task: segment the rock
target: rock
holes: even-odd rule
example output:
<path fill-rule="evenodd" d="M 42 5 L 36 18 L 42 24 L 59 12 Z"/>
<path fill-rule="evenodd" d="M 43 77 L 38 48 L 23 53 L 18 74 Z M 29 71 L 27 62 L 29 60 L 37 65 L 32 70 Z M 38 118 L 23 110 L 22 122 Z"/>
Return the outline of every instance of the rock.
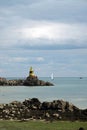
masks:
<path fill-rule="evenodd" d="M 20 79 L 18 80 L 8 80 L 7 83 L 8 86 L 22 86 L 24 81 L 25 80 Z"/>
<path fill-rule="evenodd" d="M 23 85 L 26 86 L 53 86 L 53 84 L 49 82 L 46 82 L 42 80 L 39 80 L 37 76 L 32 77 L 28 76 L 24 82 Z"/>
<path fill-rule="evenodd" d="M 59 114 L 58 113 L 54 113 L 53 116 L 57 118 L 59 117 Z"/>
<path fill-rule="evenodd" d="M 45 82 L 45 86 L 53 86 L 53 84 L 49 82 Z"/>
<path fill-rule="evenodd" d="M 50 118 L 50 114 L 48 112 L 44 115 L 48 118 Z"/>
<path fill-rule="evenodd" d="M 27 107 L 31 109 L 39 109 L 40 107 L 41 102 L 36 98 L 31 98 L 33 99 L 26 100 L 22 103 Z"/>
<path fill-rule="evenodd" d="M 49 110 L 51 106 L 51 103 L 49 102 L 43 102 L 41 105 L 41 109 L 44 110 Z"/>
<path fill-rule="evenodd" d="M 4 106 L 3 104 L 0 104 L 0 110 L 3 110 Z"/>
<path fill-rule="evenodd" d="M 87 121 L 87 109 L 83 110 L 82 110 L 78 108 L 72 104 L 71 104 L 68 102 L 61 100 L 55 100 L 51 102 L 46 102 L 46 101 L 41 103 L 37 98 L 31 98 L 33 99 L 28 99 L 22 102 L 14 101 L 8 104 L 0 104 L 0 120 L 4 119 L 5 120 L 22 120 L 39 119 L 43 120 L 42 119 L 51 121 L 56 120 L 72 120 L 70 121 L 74 120 L 72 121 L 78 120 L 83 121 Z"/>
<path fill-rule="evenodd" d="M 41 103 L 37 98 L 32 98 L 30 102 L 32 104 L 38 108 L 39 108 L 39 107 Z"/>
<path fill-rule="evenodd" d="M 24 81 L 25 80 L 20 79 L 16 80 L 17 79 L 13 80 L 8 80 L 5 78 L 0 78 L 0 86 L 22 86 Z"/>
<path fill-rule="evenodd" d="M 14 101 L 9 104 L 16 108 L 17 106 L 19 108 L 20 107 L 21 109 L 22 103 L 18 101 Z"/>
<path fill-rule="evenodd" d="M 23 85 L 28 86 L 37 86 L 37 84 L 38 78 L 36 77 L 27 77 L 23 84 Z"/>
<path fill-rule="evenodd" d="M 21 79 L 17 80 L 7 80 L 4 78 L 0 78 L 0 86 L 53 86 L 53 84 L 49 82 L 46 82 L 42 80 L 40 80 L 36 77 L 29 77 L 29 76 L 24 80 Z"/>
<path fill-rule="evenodd" d="M 4 86 L 5 84 L 6 86 L 7 82 L 6 78 L 1 78 L 0 76 L 0 85 Z"/>

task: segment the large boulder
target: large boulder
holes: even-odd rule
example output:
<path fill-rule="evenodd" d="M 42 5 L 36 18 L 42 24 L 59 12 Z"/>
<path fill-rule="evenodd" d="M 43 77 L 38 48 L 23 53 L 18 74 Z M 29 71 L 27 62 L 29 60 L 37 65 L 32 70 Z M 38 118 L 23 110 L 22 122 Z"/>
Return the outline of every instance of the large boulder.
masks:
<path fill-rule="evenodd" d="M 53 86 L 53 84 L 49 82 L 46 82 L 42 80 L 39 80 L 37 76 L 32 77 L 28 76 L 25 80 L 23 84 L 25 86 Z"/>
<path fill-rule="evenodd" d="M 27 77 L 23 84 L 23 85 L 28 86 L 37 86 L 38 84 L 38 78 L 36 77 Z"/>
<path fill-rule="evenodd" d="M 36 98 L 32 98 L 32 99 L 25 100 L 23 103 L 25 106 L 31 109 L 39 109 L 40 107 L 41 102 Z"/>

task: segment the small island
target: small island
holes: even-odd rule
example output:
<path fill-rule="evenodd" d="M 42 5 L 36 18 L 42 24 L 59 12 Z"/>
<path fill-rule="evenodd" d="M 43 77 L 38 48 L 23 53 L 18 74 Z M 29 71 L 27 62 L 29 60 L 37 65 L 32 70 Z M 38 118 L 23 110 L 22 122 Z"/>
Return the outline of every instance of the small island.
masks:
<path fill-rule="evenodd" d="M 30 66 L 29 75 L 26 79 L 20 79 L 8 80 L 5 78 L 0 77 L 0 86 L 53 86 L 53 83 L 51 83 L 47 81 L 47 82 L 39 79 L 34 73 L 34 71 L 32 67 L 31 68 Z"/>

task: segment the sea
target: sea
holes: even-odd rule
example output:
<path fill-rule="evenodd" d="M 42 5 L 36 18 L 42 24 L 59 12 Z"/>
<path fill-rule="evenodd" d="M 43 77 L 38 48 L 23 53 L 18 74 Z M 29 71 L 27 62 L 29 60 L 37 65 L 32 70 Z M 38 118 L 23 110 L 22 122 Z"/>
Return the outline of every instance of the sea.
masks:
<path fill-rule="evenodd" d="M 3 103 L 9 103 L 13 101 L 21 101 L 21 102 L 25 100 L 25 99 L 34 98 L 38 98 L 41 102 L 45 101 L 62 100 L 67 101 L 73 104 L 79 108 L 82 109 L 87 109 L 87 77 L 53 77 L 55 78 L 51 80 L 51 78 L 49 77 L 39 77 L 39 79 L 46 81 L 48 81 L 54 84 L 54 86 L 0 86 L 0 104 Z M 7 78 L 9 79 L 13 79 L 15 78 Z M 16 78 L 15 79 L 19 79 L 18 77 Z"/>

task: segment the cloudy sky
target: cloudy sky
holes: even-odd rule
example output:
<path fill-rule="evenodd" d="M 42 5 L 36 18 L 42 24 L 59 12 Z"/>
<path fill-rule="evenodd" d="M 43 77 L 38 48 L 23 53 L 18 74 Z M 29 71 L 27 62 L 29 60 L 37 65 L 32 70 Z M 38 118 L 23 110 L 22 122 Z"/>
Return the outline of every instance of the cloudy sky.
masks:
<path fill-rule="evenodd" d="M 35 69 L 35 74 L 39 76 L 49 76 L 53 72 L 55 77 L 56 76 L 61 77 L 83 76 L 87 76 L 87 0 L 0 0 L 0 76 L 6 77 L 15 76 L 24 77 L 28 75 L 29 67 L 31 66 Z"/>

